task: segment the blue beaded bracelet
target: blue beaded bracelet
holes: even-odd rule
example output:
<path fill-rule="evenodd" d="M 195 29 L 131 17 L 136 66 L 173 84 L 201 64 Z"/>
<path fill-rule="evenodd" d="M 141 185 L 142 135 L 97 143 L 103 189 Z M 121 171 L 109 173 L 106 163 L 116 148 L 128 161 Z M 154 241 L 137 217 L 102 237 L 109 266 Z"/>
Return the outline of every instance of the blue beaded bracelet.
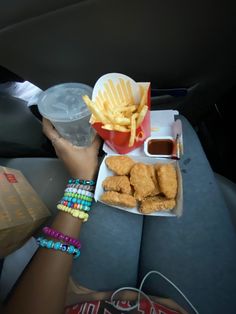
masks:
<path fill-rule="evenodd" d="M 70 180 L 69 178 L 68 184 L 77 184 L 88 185 L 93 186 L 95 185 L 95 181 L 93 180 L 87 180 L 75 179 L 71 178 Z"/>
<path fill-rule="evenodd" d="M 74 256 L 74 259 L 78 258 L 80 255 L 80 250 L 74 246 L 72 245 L 68 245 L 61 242 L 55 242 L 52 240 L 48 240 L 43 237 L 39 237 L 36 241 L 39 246 L 45 248 L 57 250 L 71 254 Z"/>

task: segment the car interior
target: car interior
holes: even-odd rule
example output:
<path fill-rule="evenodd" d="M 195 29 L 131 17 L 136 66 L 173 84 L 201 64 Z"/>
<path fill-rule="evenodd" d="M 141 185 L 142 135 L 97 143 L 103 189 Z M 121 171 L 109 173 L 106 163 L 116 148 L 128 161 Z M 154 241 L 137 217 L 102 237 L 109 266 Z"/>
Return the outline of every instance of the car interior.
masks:
<path fill-rule="evenodd" d="M 236 227 L 236 156 L 234 145 L 235 137 L 233 107 L 236 83 L 235 62 L 236 47 L 235 42 L 235 4 L 231 1 L 163 1 L 155 0 L 147 1 L 69 0 L 31 1 L 27 0 L 21 1 L 1 1 L 0 22 L 0 164 L 21 170 L 52 212 L 54 204 L 49 199 L 42 184 L 42 170 L 48 169 L 48 180 L 52 176 L 58 182 L 57 199 L 63 189 L 64 183 L 62 179 L 66 174 L 50 168 L 50 160 L 57 158 L 51 142 L 42 134 L 41 116 L 37 108 L 37 101 L 29 107 L 27 100 L 15 95 L 6 87 L 19 85 L 29 82 L 43 91 L 56 84 L 67 82 L 78 82 L 94 86 L 97 79 L 105 73 L 116 72 L 128 75 L 138 82 L 151 82 L 151 110 L 175 109 L 190 122 L 197 134 L 214 173 L 230 213 L 235 229 Z M 30 241 L 21 249 L 14 253 L 12 259 L 19 259 L 19 269 L 12 271 L 11 256 L 0 260 L 0 297 L 3 301 L 34 252 L 35 248 Z"/>

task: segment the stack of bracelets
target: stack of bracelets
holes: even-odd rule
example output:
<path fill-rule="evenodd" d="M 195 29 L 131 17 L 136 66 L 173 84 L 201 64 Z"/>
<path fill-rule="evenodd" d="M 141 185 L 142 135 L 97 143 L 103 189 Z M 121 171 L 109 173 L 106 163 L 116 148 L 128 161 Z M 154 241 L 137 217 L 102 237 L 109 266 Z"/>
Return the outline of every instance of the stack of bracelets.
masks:
<path fill-rule="evenodd" d="M 59 210 L 66 212 L 70 214 L 74 217 L 81 219 L 84 222 L 88 220 L 89 216 L 88 212 L 90 211 L 93 199 L 95 187 L 95 181 L 91 180 L 69 179 L 68 183 L 65 190 L 63 197 L 57 206 Z M 48 236 L 55 239 L 60 240 L 57 242 L 40 236 L 37 240 L 38 246 L 50 249 L 59 250 L 66 253 L 71 254 L 76 258 L 80 256 L 80 248 L 81 246 L 79 241 L 58 231 L 48 227 L 43 227 L 43 233 Z"/>
<path fill-rule="evenodd" d="M 43 233 L 48 236 L 55 239 L 59 240 L 61 241 L 56 242 L 52 240 L 49 240 L 43 237 L 38 237 L 37 242 L 39 246 L 44 248 L 58 250 L 66 253 L 71 254 L 75 257 L 73 258 L 78 258 L 80 255 L 80 251 L 81 245 L 79 241 L 56 230 L 49 227 L 44 227 L 43 229 Z"/>
<path fill-rule="evenodd" d="M 63 197 L 57 206 L 58 209 L 69 213 L 74 217 L 81 219 L 85 222 L 88 220 L 89 216 L 88 212 L 90 211 L 93 199 L 95 187 L 95 182 L 96 181 L 92 180 L 69 179 L 65 192 Z"/>

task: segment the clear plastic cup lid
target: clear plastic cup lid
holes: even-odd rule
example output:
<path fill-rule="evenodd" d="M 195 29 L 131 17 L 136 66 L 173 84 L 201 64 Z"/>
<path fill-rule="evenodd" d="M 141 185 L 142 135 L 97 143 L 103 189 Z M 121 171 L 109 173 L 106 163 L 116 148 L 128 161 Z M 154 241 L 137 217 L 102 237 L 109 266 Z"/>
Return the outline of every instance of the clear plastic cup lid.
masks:
<path fill-rule="evenodd" d="M 60 122 L 65 122 L 80 119 L 91 114 L 89 110 L 83 100 L 82 96 L 87 95 L 91 98 L 93 89 L 89 86 L 84 84 L 78 83 L 66 83 L 53 86 L 41 93 L 38 100 L 38 106 L 39 110 L 42 115 L 50 120 Z"/>

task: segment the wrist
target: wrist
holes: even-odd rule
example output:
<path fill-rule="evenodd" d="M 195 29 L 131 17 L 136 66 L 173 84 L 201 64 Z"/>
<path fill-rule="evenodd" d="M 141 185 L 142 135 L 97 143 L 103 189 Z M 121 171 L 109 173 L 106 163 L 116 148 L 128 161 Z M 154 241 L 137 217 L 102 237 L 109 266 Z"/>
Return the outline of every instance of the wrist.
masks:
<path fill-rule="evenodd" d="M 75 173 L 70 176 L 75 179 L 88 180 L 95 180 L 96 176 L 97 175 L 89 174 Z"/>
<path fill-rule="evenodd" d="M 57 205 L 57 209 L 61 211 L 65 212 L 71 215 L 75 218 L 78 218 L 84 222 L 88 221 L 89 215 L 88 211 L 90 211 L 93 200 L 95 188 L 95 180 L 90 180 L 70 178 L 65 188 L 64 195 Z"/>
<path fill-rule="evenodd" d="M 72 178 L 76 179 L 89 180 L 95 180 L 97 175 L 97 169 L 98 171 L 97 167 L 94 171 L 93 169 L 76 171 L 71 172 L 71 174 Z"/>
<path fill-rule="evenodd" d="M 79 235 L 80 229 L 82 225 L 82 220 L 76 218 L 64 212 L 60 211 L 59 211 L 52 225 L 52 227 L 70 236 L 77 238 Z"/>

